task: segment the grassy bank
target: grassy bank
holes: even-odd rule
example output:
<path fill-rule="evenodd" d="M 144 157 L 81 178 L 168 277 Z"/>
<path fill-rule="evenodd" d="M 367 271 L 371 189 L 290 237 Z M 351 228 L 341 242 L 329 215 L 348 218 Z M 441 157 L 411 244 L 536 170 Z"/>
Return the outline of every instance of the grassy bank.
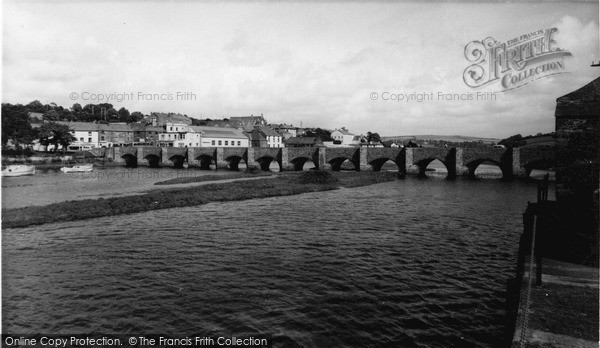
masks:
<path fill-rule="evenodd" d="M 270 176 L 274 173 L 267 172 L 263 172 L 256 174 L 252 174 L 241 172 L 237 172 L 239 173 L 235 173 L 224 175 L 206 175 L 194 177 L 180 177 L 158 182 L 154 184 L 159 186 L 179 184 L 194 183 L 223 180 L 245 178 L 250 178 L 262 176 Z"/>
<path fill-rule="evenodd" d="M 2 210 L 2 228 L 22 227 L 47 223 L 79 220 L 99 217 L 133 213 L 152 210 L 190 206 L 214 202 L 236 201 L 250 199 L 292 195 L 304 193 L 333 190 L 342 187 L 353 187 L 364 186 L 382 182 L 395 180 L 395 173 L 385 172 L 338 173 L 330 174 L 334 179 L 323 180 L 320 173 L 306 172 L 301 174 L 291 173 L 281 175 L 277 178 L 268 178 L 249 181 L 240 181 L 225 183 L 218 183 L 186 188 L 166 189 L 157 189 L 145 194 L 132 196 L 92 199 L 57 203 L 44 206 L 37 206 Z M 315 175 L 320 177 L 314 179 Z"/>

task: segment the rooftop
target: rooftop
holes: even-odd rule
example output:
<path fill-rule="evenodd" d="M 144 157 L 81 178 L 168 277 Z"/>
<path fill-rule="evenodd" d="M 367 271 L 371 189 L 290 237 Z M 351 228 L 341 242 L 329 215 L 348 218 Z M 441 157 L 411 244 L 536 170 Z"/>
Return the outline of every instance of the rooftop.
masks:
<path fill-rule="evenodd" d="M 346 129 L 344 128 L 340 128 L 342 129 L 337 129 L 333 132 L 337 131 L 343 134 L 344 135 L 354 135 L 354 134 L 350 132 Z"/>
<path fill-rule="evenodd" d="M 189 126 L 193 131 L 199 133 L 204 137 L 224 138 L 241 139 L 247 139 L 247 137 L 239 131 L 235 129 L 231 128 L 216 127 L 204 126 Z"/>

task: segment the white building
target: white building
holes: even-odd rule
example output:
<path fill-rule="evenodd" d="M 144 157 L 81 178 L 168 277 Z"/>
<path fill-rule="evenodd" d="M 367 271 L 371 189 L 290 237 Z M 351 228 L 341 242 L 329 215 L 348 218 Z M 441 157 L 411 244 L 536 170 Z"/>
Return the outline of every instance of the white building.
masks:
<path fill-rule="evenodd" d="M 88 126 L 89 125 L 80 126 L 81 122 L 76 122 L 80 125 L 76 126 L 72 126 L 71 129 L 72 129 L 71 133 L 75 138 L 77 140 L 70 144 L 69 147 L 81 147 L 82 149 L 98 147 L 101 147 L 100 141 L 99 130 L 96 124 L 92 123 Z"/>
<path fill-rule="evenodd" d="M 248 136 L 251 140 L 252 147 L 269 147 L 274 148 L 285 147 L 282 136 L 274 130 L 267 126 L 263 126 L 255 125 L 251 132 L 247 132 Z"/>
<path fill-rule="evenodd" d="M 331 137 L 335 140 L 333 141 L 339 141 L 340 145 L 347 146 L 358 146 L 360 143 L 361 136 L 359 135 L 355 135 L 349 132 L 346 128 L 342 127 L 343 128 L 337 129 L 331 133 Z"/>
<path fill-rule="evenodd" d="M 194 132 L 201 134 L 201 147 L 249 147 L 249 138 L 240 131 L 236 129 L 230 128 L 199 126 L 191 126 Z"/>
<path fill-rule="evenodd" d="M 168 132 L 160 134 L 160 141 L 165 143 L 169 146 L 180 147 L 249 147 L 249 140 L 241 131 L 231 128 L 227 128 L 203 126 L 187 126 L 184 128 L 173 126 L 173 132 Z"/>

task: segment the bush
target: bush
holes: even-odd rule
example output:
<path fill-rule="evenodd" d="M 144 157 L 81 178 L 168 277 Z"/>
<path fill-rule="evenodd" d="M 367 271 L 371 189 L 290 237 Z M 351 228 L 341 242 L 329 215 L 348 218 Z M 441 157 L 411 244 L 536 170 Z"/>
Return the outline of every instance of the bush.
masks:
<path fill-rule="evenodd" d="M 258 167 L 254 166 L 250 166 L 243 172 L 246 174 L 259 174 L 263 171 Z"/>
<path fill-rule="evenodd" d="M 32 149 L 30 148 L 21 148 L 11 149 L 3 147 L 2 150 L 2 155 L 5 156 L 22 156 L 31 157 L 34 153 Z"/>
<path fill-rule="evenodd" d="M 310 171 L 302 173 L 299 177 L 299 182 L 302 184 L 329 184 L 334 183 L 338 181 L 330 172 L 321 170 L 313 170 L 315 171 Z"/>

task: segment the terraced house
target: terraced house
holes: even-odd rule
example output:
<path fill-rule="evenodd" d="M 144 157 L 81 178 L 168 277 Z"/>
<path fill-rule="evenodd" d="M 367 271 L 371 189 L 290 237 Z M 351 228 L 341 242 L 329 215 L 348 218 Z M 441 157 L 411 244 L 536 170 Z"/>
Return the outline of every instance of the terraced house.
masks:
<path fill-rule="evenodd" d="M 85 122 L 56 122 L 60 124 L 66 125 L 71 129 L 71 133 L 77 140 L 69 145 L 69 150 L 82 150 L 101 147 L 124 146 L 133 144 L 134 140 L 134 131 L 130 126 L 124 123 L 112 123 L 108 124 Z"/>

